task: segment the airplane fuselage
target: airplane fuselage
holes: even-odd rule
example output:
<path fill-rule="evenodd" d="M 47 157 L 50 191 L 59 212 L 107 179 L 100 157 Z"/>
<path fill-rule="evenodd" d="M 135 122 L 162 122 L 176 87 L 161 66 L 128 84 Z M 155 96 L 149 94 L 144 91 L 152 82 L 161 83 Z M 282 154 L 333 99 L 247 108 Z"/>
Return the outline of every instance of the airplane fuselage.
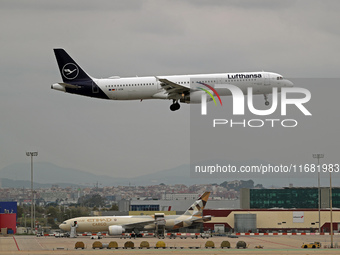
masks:
<path fill-rule="evenodd" d="M 210 192 L 205 192 L 181 215 L 164 215 L 164 213 L 155 213 L 154 215 L 144 216 L 111 216 L 89 217 L 80 217 L 67 220 L 58 226 L 63 230 L 68 231 L 75 228 L 77 232 L 107 232 L 111 235 L 119 235 L 125 232 L 144 230 L 153 230 L 160 226 L 165 229 L 169 230 L 178 229 L 184 227 L 188 227 L 196 223 L 202 223 L 211 220 L 211 216 L 203 216 L 203 210 L 209 198 Z"/>
<path fill-rule="evenodd" d="M 181 94 L 174 96 L 168 93 L 163 88 L 159 79 L 165 79 L 182 86 L 185 87 L 191 88 L 196 85 L 197 80 L 210 85 L 216 89 L 220 96 L 226 96 L 231 95 L 231 91 L 222 89 L 223 84 L 231 84 L 237 86 L 245 93 L 247 93 L 247 87 L 253 87 L 253 94 L 271 94 L 273 87 L 278 87 L 280 92 L 281 87 L 291 86 L 291 82 L 282 78 L 279 74 L 267 72 L 244 72 L 242 73 L 231 73 L 209 74 L 183 75 L 136 77 L 125 78 L 115 77 L 104 79 L 97 79 L 93 78 L 93 82 L 92 86 L 83 86 L 80 84 L 74 87 L 62 86 L 59 83 L 51 85 L 53 89 L 60 90 L 65 92 L 106 99 L 117 100 L 132 100 L 155 99 L 175 99 L 180 100 L 182 96 Z M 219 85 L 217 89 L 215 86 Z"/>
<path fill-rule="evenodd" d="M 272 94 L 272 87 L 277 87 L 279 93 L 282 87 L 290 87 L 294 85 L 289 81 L 285 79 L 280 75 L 276 73 L 266 72 L 251 72 L 231 73 L 209 74 L 179 75 L 138 77 L 122 78 L 115 76 L 104 79 L 97 79 L 90 76 L 62 49 L 54 49 L 57 61 L 63 82 L 53 84 L 51 88 L 69 93 L 98 98 L 116 100 L 133 100 L 156 99 L 163 99 L 174 100 L 170 107 L 171 111 L 177 111 L 180 107 L 179 102 L 193 104 L 198 104 L 202 102 L 203 94 L 207 93 L 211 94 L 211 98 L 207 101 L 215 100 L 210 91 L 213 91 L 214 97 L 227 96 L 232 94 L 225 85 L 233 85 L 238 87 L 246 94 L 249 87 L 253 89 L 252 94 L 264 94 L 267 106 L 268 105 L 267 94 Z M 208 88 L 201 89 L 200 85 Z"/>
<path fill-rule="evenodd" d="M 116 225 L 119 226 L 125 226 L 124 229 L 129 230 L 129 223 L 130 224 L 139 225 L 137 224 L 149 221 L 151 222 L 139 229 L 148 230 L 155 230 L 156 226 L 154 217 L 150 215 L 151 216 L 104 216 L 84 217 L 80 217 L 69 219 L 58 226 L 65 231 L 70 231 L 72 225 L 76 220 L 77 224 L 77 232 L 107 232 L 110 226 Z M 176 228 L 175 225 L 180 222 L 184 221 L 190 218 L 192 221 L 193 217 L 183 215 L 169 215 L 165 216 L 164 215 L 165 225 L 166 230 L 172 230 Z M 137 227 L 132 227 L 130 230 L 132 230 Z M 199 217 L 194 217 L 195 219 L 199 219 Z M 189 222 L 187 226 L 191 225 Z"/>

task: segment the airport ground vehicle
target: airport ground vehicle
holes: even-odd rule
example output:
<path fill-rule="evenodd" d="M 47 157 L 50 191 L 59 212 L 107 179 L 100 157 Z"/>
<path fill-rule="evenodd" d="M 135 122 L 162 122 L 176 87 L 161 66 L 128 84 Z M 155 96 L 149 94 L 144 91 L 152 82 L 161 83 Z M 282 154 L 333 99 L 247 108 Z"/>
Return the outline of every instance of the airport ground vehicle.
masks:
<path fill-rule="evenodd" d="M 247 246 L 246 242 L 242 241 L 238 241 L 236 245 L 237 250 L 238 249 L 241 248 L 246 249 L 247 247 Z"/>
<path fill-rule="evenodd" d="M 57 232 L 53 235 L 57 238 L 62 237 L 70 237 L 69 233 L 68 232 L 64 233 Z"/>
<path fill-rule="evenodd" d="M 233 238 L 238 238 L 238 236 L 234 235 L 229 235 L 226 237 Z"/>
<path fill-rule="evenodd" d="M 85 246 L 84 242 L 76 242 L 75 247 L 75 249 L 84 249 L 85 247 Z"/>
<path fill-rule="evenodd" d="M 201 236 L 204 240 L 204 238 L 208 239 L 208 238 L 212 237 L 212 235 L 210 231 L 204 231 L 204 233 L 201 233 L 200 237 Z"/>
<path fill-rule="evenodd" d="M 300 247 L 302 248 L 321 248 L 321 243 L 319 242 L 313 242 L 315 243 L 304 244 Z"/>

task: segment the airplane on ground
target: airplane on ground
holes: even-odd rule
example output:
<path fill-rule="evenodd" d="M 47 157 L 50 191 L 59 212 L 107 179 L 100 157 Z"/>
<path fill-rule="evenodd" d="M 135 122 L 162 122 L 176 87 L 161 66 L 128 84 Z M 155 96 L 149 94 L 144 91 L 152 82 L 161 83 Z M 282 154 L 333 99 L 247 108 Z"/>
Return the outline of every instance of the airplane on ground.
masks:
<path fill-rule="evenodd" d="M 101 79 L 97 79 L 90 76 L 68 55 L 64 49 L 54 49 L 55 54 L 63 82 L 53 84 L 50 88 L 69 93 L 103 99 L 122 100 L 164 99 L 172 100 L 171 111 L 177 111 L 180 107 L 179 102 L 191 104 L 200 104 L 202 99 L 202 94 L 208 92 L 217 97 L 232 95 L 228 89 L 223 87 L 223 84 L 234 85 L 240 88 L 246 95 L 248 86 L 253 88 L 253 94 L 264 94 L 265 104 L 269 106 L 268 95 L 272 93 L 272 88 L 277 87 L 279 92 L 282 87 L 292 87 L 293 83 L 276 73 L 260 71 L 256 72 L 225 73 L 211 74 L 177 75 L 121 78 L 117 76 Z M 198 86 L 205 86 L 205 91 Z M 208 98 L 207 101 L 212 101 L 212 98 Z"/>
<path fill-rule="evenodd" d="M 210 192 L 205 192 L 202 196 L 189 207 L 183 215 L 165 215 L 162 213 L 156 213 L 155 215 L 143 216 L 107 216 L 79 217 L 70 219 L 65 221 L 59 225 L 59 228 L 65 231 L 70 231 L 72 227 L 76 227 L 76 232 L 103 232 L 107 231 L 109 235 L 119 235 L 123 233 L 133 231 L 137 233 L 142 230 L 144 231 L 155 230 L 157 225 L 162 225 L 167 230 L 175 230 L 184 227 L 188 227 L 196 223 L 202 223 L 211 220 L 211 216 L 203 216 L 203 210 L 209 198 Z"/>

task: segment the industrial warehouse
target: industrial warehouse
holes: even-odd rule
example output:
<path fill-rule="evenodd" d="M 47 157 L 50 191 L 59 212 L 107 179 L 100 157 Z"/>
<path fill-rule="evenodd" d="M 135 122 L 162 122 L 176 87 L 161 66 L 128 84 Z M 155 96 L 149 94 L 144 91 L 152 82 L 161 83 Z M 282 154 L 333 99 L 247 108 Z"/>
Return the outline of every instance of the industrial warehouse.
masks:
<path fill-rule="evenodd" d="M 204 216 L 209 215 L 213 216 L 211 221 L 204 224 L 205 229 L 211 229 L 217 232 L 230 232 L 230 231 L 238 233 L 256 233 L 277 232 L 290 233 L 309 232 L 311 233 L 318 232 L 318 209 L 241 209 L 237 210 L 215 209 L 204 210 Z M 326 233 L 330 231 L 330 210 L 321 210 L 321 232 Z M 333 210 L 333 232 L 339 232 L 340 214 L 340 210 L 338 209 Z"/>
<path fill-rule="evenodd" d="M 241 189 L 240 200 L 241 209 L 232 210 L 220 209 L 208 209 L 204 210 L 204 215 L 209 215 L 213 216 L 211 221 L 204 224 L 204 227 L 217 231 L 230 232 L 228 231 L 248 233 L 260 232 L 291 232 L 289 233 L 299 232 L 322 232 L 320 233 L 330 232 L 332 220 L 333 232 L 339 232 L 340 228 L 340 212 L 339 208 L 340 202 L 339 198 L 340 194 L 340 188 L 332 188 L 332 206 L 336 208 L 331 210 L 330 188 L 320 188 L 320 203 L 318 203 L 318 188 L 291 188 L 273 189 Z"/>

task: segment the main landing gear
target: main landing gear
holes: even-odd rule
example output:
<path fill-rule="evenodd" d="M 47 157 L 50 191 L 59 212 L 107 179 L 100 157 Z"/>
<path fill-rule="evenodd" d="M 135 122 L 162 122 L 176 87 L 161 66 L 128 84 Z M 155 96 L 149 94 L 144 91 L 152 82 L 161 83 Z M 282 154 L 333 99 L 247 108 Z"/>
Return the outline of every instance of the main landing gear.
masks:
<path fill-rule="evenodd" d="M 270 104 L 268 100 L 268 98 L 267 94 L 264 94 L 265 104 L 267 106 Z"/>
<path fill-rule="evenodd" d="M 170 107 L 171 112 L 172 111 L 175 111 L 180 109 L 180 103 L 179 105 L 178 100 L 175 100 L 174 98 L 173 103 Z"/>

